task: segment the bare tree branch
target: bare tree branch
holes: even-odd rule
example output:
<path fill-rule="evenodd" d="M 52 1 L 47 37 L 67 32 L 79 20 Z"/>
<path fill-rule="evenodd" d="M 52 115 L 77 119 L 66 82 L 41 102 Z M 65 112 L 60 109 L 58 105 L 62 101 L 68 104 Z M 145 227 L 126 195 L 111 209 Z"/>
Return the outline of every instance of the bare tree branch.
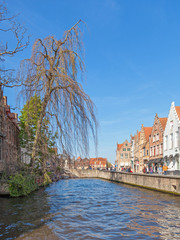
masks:
<path fill-rule="evenodd" d="M 85 66 L 83 58 L 83 47 L 81 39 L 81 31 L 79 26 L 82 21 L 80 20 L 65 33 L 63 40 L 57 40 L 52 36 L 47 37 L 44 39 L 37 39 L 33 46 L 32 55 L 30 59 L 24 60 L 21 64 L 18 76 L 20 82 L 24 82 L 23 89 L 27 98 L 28 99 L 35 94 L 41 97 L 42 104 L 41 113 L 38 122 L 38 126 L 32 152 L 32 165 L 33 165 L 37 155 L 37 149 L 38 143 L 41 139 L 41 128 L 43 120 L 47 115 L 50 119 L 50 123 L 52 131 L 57 131 L 59 138 L 59 145 L 63 151 L 64 149 L 69 153 L 76 151 L 80 151 L 85 154 L 87 154 L 89 146 L 89 133 L 91 132 L 96 146 L 97 140 L 97 123 L 95 115 L 95 108 L 93 103 L 89 96 L 84 91 L 79 81 L 80 76 L 83 76 L 85 70 Z"/>
<path fill-rule="evenodd" d="M 15 39 L 14 43 L 14 47 L 10 48 L 8 42 L 9 41 L 3 42 L 0 41 L 0 62 L 5 61 L 6 57 L 11 57 L 18 53 L 19 52 L 23 51 L 29 44 L 29 37 L 25 38 L 26 33 L 26 29 L 22 25 L 17 22 L 17 15 L 12 16 L 8 16 L 9 14 L 4 2 L 0 4 L 0 26 L 1 24 L 0 31 L 4 34 L 4 38 L 9 38 L 9 36 Z M 7 83 L 13 87 L 13 80 L 12 76 L 13 72 L 11 69 L 2 69 L 2 67 L 0 67 L 0 79 L 1 85 L 7 85 Z M 9 33 L 8 34 L 8 35 L 5 34 Z M 20 85 L 19 83 L 18 86 Z"/>

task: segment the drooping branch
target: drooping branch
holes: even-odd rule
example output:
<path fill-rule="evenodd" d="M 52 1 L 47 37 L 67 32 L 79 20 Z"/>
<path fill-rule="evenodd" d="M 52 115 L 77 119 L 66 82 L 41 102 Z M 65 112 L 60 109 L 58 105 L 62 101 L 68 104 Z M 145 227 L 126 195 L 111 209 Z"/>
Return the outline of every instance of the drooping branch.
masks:
<path fill-rule="evenodd" d="M 59 143 L 60 147 L 70 154 L 73 151 L 80 151 L 86 153 L 88 152 L 89 144 L 89 137 L 90 131 L 96 144 L 97 132 L 97 123 L 95 115 L 95 107 L 89 96 L 85 93 L 78 79 L 84 74 L 85 68 L 81 37 L 81 33 L 79 25 L 82 21 L 80 19 L 76 24 L 65 33 L 63 40 L 57 40 L 52 36 L 47 37 L 43 40 L 39 39 L 34 42 L 31 58 L 23 61 L 20 67 L 19 76 L 19 81 L 25 81 L 23 89 L 26 93 L 27 98 L 29 98 L 35 94 L 38 94 L 42 101 L 41 115 L 38 121 L 38 126 L 33 147 L 32 158 L 32 165 L 37 157 L 37 145 L 41 138 L 41 133 L 42 121 L 47 115 L 51 116 L 50 121 L 50 125 L 53 125 L 52 130 L 57 131 L 59 138 Z"/>

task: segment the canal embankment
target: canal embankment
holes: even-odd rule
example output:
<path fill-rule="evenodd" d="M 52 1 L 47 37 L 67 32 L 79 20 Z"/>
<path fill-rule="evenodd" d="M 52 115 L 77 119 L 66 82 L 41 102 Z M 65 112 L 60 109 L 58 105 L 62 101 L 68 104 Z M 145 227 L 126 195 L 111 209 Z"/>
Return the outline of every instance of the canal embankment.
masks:
<path fill-rule="evenodd" d="M 162 175 L 155 174 L 151 174 L 131 173 L 106 171 L 92 170 L 89 169 L 85 170 L 79 170 L 73 169 L 72 172 L 75 175 L 80 178 L 98 178 L 121 183 L 128 184 L 139 187 L 141 187 L 153 190 L 160 191 L 173 194 L 180 195 L 180 176 Z"/>

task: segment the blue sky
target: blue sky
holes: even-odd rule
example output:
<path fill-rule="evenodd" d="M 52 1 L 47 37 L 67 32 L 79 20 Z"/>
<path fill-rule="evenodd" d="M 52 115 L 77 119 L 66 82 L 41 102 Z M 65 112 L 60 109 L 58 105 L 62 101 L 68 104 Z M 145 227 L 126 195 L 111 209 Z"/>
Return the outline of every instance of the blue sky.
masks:
<path fill-rule="evenodd" d="M 7 59 L 6 65 L 9 66 L 17 67 L 21 59 L 30 57 L 32 44 L 36 38 L 43 38 L 49 35 L 54 35 L 58 38 L 62 37 L 63 32 L 71 27 L 80 19 L 86 22 L 87 26 L 84 30 L 83 38 L 85 49 L 86 79 L 84 86 L 85 91 L 89 94 L 96 106 L 99 125 L 99 133 L 98 156 L 107 157 L 109 161 L 114 162 L 115 158 L 116 144 L 130 139 L 130 133 L 134 134 L 140 128 L 142 123 L 146 126 L 152 126 L 156 112 L 161 117 L 167 117 L 171 102 L 175 100 L 175 104 L 180 106 L 180 1 L 176 0 L 108 0 L 37 0 L 7 0 L 7 6 L 12 14 L 20 13 L 18 18 L 26 27 L 31 38 L 31 44 L 25 51 L 19 54 L 14 58 Z M 14 90 L 5 89 L 5 93 L 8 97 L 9 104 L 15 107 L 15 96 L 16 94 Z M 95 157 L 94 148 L 92 144 L 90 151 L 90 156 Z"/>

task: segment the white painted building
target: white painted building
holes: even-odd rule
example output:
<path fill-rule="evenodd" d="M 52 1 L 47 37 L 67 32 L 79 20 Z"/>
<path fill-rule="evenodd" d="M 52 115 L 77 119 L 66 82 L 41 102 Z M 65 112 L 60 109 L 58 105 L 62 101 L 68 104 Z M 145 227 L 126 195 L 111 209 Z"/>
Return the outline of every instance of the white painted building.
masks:
<path fill-rule="evenodd" d="M 134 136 L 131 135 L 131 167 L 134 173 Z"/>
<path fill-rule="evenodd" d="M 164 162 L 167 163 L 168 169 L 168 171 L 180 170 L 180 156 L 179 158 L 180 150 L 180 143 L 179 139 L 180 135 L 180 106 L 175 106 L 174 102 L 172 102 L 169 113 L 167 122 L 164 133 L 163 142 L 164 140 L 163 148 L 163 152 Z"/>

